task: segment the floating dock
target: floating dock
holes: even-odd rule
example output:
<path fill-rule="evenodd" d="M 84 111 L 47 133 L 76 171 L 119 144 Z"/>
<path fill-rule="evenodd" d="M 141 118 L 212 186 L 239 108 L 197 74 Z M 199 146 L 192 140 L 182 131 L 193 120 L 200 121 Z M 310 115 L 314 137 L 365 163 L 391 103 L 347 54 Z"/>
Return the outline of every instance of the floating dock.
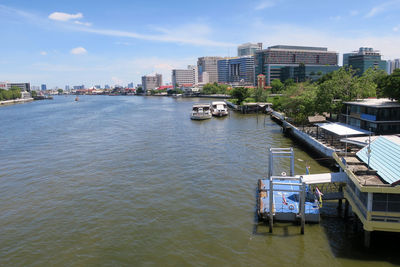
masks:
<path fill-rule="evenodd" d="M 301 184 L 294 180 L 276 179 L 277 183 L 273 186 L 272 197 L 272 212 L 274 215 L 274 220 L 279 221 L 288 221 L 293 222 L 300 221 L 301 211 L 300 195 L 299 191 L 301 190 Z M 258 182 L 258 205 L 257 212 L 260 219 L 265 220 L 269 220 L 270 213 L 269 204 L 270 202 L 269 195 L 270 180 L 266 179 L 260 179 Z M 320 220 L 319 203 L 314 194 L 308 190 L 307 185 L 306 187 L 304 208 L 305 222 L 315 223 L 319 223 Z"/>

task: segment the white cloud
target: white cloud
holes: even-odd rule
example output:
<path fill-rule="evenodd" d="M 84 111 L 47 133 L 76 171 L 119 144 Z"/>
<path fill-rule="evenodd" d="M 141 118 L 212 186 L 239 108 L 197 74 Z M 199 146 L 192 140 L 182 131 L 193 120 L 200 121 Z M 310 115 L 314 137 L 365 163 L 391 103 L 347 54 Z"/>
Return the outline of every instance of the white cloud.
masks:
<path fill-rule="evenodd" d="M 396 32 L 398 32 L 400 28 L 400 25 L 396 25 L 398 26 L 393 27 L 393 31 Z"/>
<path fill-rule="evenodd" d="M 46 51 L 42 51 L 39 53 L 43 56 L 46 56 L 47 54 L 47 52 Z"/>
<path fill-rule="evenodd" d="M 342 18 L 339 14 L 338 16 L 330 17 L 330 20 L 338 21 L 342 20 Z"/>
<path fill-rule="evenodd" d="M 373 7 L 365 16 L 365 18 L 371 18 L 390 9 L 391 11 L 393 8 L 397 8 L 400 6 L 400 2 L 399 0 L 395 0 L 393 1 L 389 1 Z"/>
<path fill-rule="evenodd" d="M 255 10 L 261 10 L 275 6 L 275 3 L 273 1 L 265 0 L 263 1 L 262 1 L 255 6 Z"/>
<path fill-rule="evenodd" d="M 214 41 L 208 38 L 212 31 L 208 25 L 202 24 L 187 24 L 179 27 L 163 28 L 154 28 L 159 33 L 151 34 L 142 34 L 134 32 L 123 31 L 115 30 L 101 29 L 89 28 L 77 28 L 74 30 L 109 36 L 133 38 L 144 40 L 165 42 L 183 44 L 187 44 L 203 46 L 225 47 L 229 47 L 236 46 L 236 44 L 224 42 Z"/>
<path fill-rule="evenodd" d="M 68 21 L 74 19 L 79 19 L 83 18 L 83 14 L 82 13 L 72 14 L 65 13 L 61 12 L 52 12 L 48 17 L 53 20 L 62 21 Z"/>
<path fill-rule="evenodd" d="M 73 48 L 70 52 L 72 54 L 76 55 L 80 55 L 87 54 L 87 50 L 85 48 L 81 47 L 75 47 L 77 48 Z"/>
<path fill-rule="evenodd" d="M 74 21 L 74 22 L 75 24 L 87 26 L 91 26 L 93 24 L 88 22 Z"/>
<path fill-rule="evenodd" d="M 356 16 L 360 13 L 359 12 L 358 10 L 353 10 L 351 11 L 350 12 L 350 16 Z"/>

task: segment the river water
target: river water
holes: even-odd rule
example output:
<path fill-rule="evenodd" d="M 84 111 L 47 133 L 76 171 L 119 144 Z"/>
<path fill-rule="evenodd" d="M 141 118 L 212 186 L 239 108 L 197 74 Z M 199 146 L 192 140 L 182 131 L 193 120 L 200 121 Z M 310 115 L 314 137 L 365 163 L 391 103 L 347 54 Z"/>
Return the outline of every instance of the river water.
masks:
<path fill-rule="evenodd" d="M 267 225 L 257 222 L 255 214 L 257 179 L 266 176 L 268 157 L 266 147 L 295 147 L 296 173 L 301 175 L 309 164 L 313 173 L 329 171 L 282 134 L 279 126 L 263 115 L 244 115 L 232 113 L 229 117 L 199 122 L 190 120 L 189 116 L 193 102 L 209 102 L 205 99 L 177 99 L 161 97 L 115 96 L 82 96 L 76 103 L 73 96 L 60 96 L 51 101 L 37 101 L 32 103 L 0 107 L 0 183 L 0 265 L 15 266 L 36 265 L 96 266 L 101 265 L 160 266 L 389 266 L 400 263 L 395 240 L 391 235 L 374 237 L 371 250 L 363 249 L 362 234 L 353 230 L 354 223 L 337 217 L 335 203 L 325 203 L 321 224 L 306 225 L 305 235 L 301 235 L 299 226 L 281 223 L 276 225 L 273 234 L 269 234 Z"/>

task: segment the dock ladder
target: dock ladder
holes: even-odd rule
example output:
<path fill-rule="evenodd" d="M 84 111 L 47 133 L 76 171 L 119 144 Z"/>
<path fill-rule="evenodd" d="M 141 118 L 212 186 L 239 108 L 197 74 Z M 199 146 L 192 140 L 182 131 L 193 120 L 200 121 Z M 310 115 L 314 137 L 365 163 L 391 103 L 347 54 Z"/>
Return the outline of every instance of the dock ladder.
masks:
<path fill-rule="evenodd" d="M 305 206 L 306 186 L 301 175 L 299 178 L 294 175 L 294 153 L 293 148 L 269 148 L 269 169 L 268 173 L 269 181 L 269 187 L 267 190 L 269 198 L 269 232 L 272 233 L 273 231 L 273 224 L 275 212 L 273 207 L 274 205 L 274 190 L 281 192 L 294 192 L 299 193 L 299 212 L 296 217 L 300 219 L 301 225 L 301 234 L 304 234 L 305 216 Z M 284 171 L 278 176 L 274 175 L 274 158 L 286 158 L 290 159 L 290 174 L 288 177 Z"/>

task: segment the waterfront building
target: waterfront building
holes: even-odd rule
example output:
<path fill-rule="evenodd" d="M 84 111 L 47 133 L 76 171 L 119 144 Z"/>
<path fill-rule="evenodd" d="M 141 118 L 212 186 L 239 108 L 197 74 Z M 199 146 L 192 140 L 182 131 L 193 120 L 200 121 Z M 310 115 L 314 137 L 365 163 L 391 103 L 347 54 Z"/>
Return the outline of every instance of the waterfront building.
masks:
<path fill-rule="evenodd" d="M 340 121 L 347 124 L 358 127 L 365 130 L 368 130 L 377 134 L 396 134 L 400 133 L 400 103 L 386 99 L 365 99 L 360 101 L 345 102 L 340 117 Z"/>
<path fill-rule="evenodd" d="M 211 83 L 218 82 L 218 60 L 223 59 L 222 57 L 199 57 L 197 63 L 199 82 L 201 83 L 205 83 L 205 77 L 203 77 L 203 73 L 207 72 L 208 76 L 208 81 L 206 82 Z"/>
<path fill-rule="evenodd" d="M 73 86 L 73 89 L 76 90 L 81 90 L 85 89 L 85 86 L 83 85 L 76 85 L 78 86 Z"/>
<path fill-rule="evenodd" d="M 42 92 L 43 91 L 47 90 L 47 88 L 46 84 L 42 84 L 41 87 Z"/>
<path fill-rule="evenodd" d="M 4 82 L 0 82 L 0 89 L 9 90 L 14 87 L 18 88 L 22 91 L 21 92 L 27 91 L 25 92 L 29 92 L 31 88 L 30 87 L 30 83 L 14 83 Z"/>
<path fill-rule="evenodd" d="M 155 73 L 154 75 L 148 75 L 142 76 L 142 81 L 143 89 L 145 92 L 156 89 L 162 85 L 162 75 L 160 74 Z"/>
<path fill-rule="evenodd" d="M 109 85 L 107 84 L 105 84 L 104 89 L 111 89 Z"/>
<path fill-rule="evenodd" d="M 187 69 L 173 69 L 172 72 L 172 79 L 171 79 L 173 87 L 175 88 L 178 83 L 178 86 L 182 84 L 198 84 L 198 75 L 197 66 L 191 65 L 189 65 Z"/>
<path fill-rule="evenodd" d="M 301 80 L 306 77 L 315 79 L 333 70 L 338 69 L 338 52 L 328 51 L 328 48 L 320 47 L 289 46 L 283 45 L 276 45 L 260 51 L 256 51 L 255 58 L 255 76 L 262 74 L 266 76 L 266 82 L 268 86 L 273 79 L 280 79 L 283 83 L 286 79 L 290 78 L 294 80 Z M 295 67 L 302 67 L 300 66 L 308 67 L 305 69 L 295 69 Z M 292 67 L 292 69 L 284 69 L 287 67 Z M 294 75 L 298 72 L 298 76 Z"/>
<path fill-rule="evenodd" d="M 254 67 L 254 56 L 242 56 L 244 57 L 225 58 L 218 61 L 218 83 L 225 83 L 235 85 L 246 85 L 253 86 L 255 82 Z"/>
<path fill-rule="evenodd" d="M 239 45 L 237 51 L 237 55 L 238 57 L 247 56 L 254 56 L 256 52 L 262 50 L 262 43 L 256 43 L 258 44 L 250 43 L 244 43 L 246 44 Z"/>
<path fill-rule="evenodd" d="M 348 65 L 352 67 L 356 71 L 357 75 L 362 75 L 368 68 L 377 69 L 383 70 L 387 72 L 386 61 L 381 59 L 381 55 L 378 50 L 373 50 L 373 48 L 361 47 L 358 52 L 353 52 L 353 54 L 349 55 L 348 58 Z"/>

